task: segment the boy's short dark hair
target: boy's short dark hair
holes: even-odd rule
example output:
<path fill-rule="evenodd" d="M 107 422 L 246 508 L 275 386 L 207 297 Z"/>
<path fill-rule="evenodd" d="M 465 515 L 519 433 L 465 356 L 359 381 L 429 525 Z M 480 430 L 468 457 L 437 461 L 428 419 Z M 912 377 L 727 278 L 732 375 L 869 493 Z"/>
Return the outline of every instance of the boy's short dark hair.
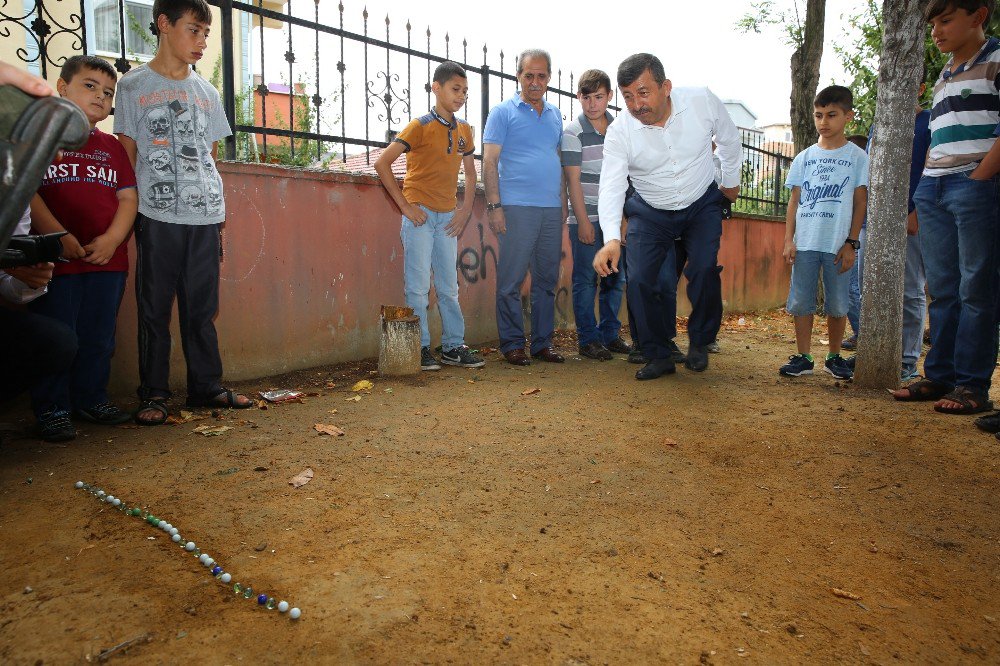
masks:
<path fill-rule="evenodd" d="M 846 87 L 837 85 L 833 85 L 823 89 L 817 95 L 814 101 L 814 107 L 824 107 L 832 105 L 840 106 L 846 112 L 853 111 L 853 95 L 850 89 Z"/>
<path fill-rule="evenodd" d="M 617 81 L 619 88 L 633 84 L 646 70 L 650 71 L 655 83 L 660 86 L 666 79 L 665 73 L 662 63 L 656 56 L 646 53 L 639 53 L 628 57 L 620 64 L 617 73 Z"/>
<path fill-rule="evenodd" d="M 201 23 L 210 24 L 212 19 L 209 6 L 205 0 L 154 0 L 152 11 L 153 19 L 152 26 L 153 34 L 159 36 L 158 30 L 156 26 L 157 20 L 161 14 L 166 16 L 170 24 L 174 25 L 185 13 L 191 12 L 196 20 Z"/>
<path fill-rule="evenodd" d="M 435 69 L 432 81 L 441 85 L 443 85 L 453 78 L 458 77 L 468 79 L 467 74 L 464 68 L 456 62 L 450 61 L 444 61 Z"/>
<path fill-rule="evenodd" d="M 609 75 L 603 71 L 598 69 L 590 69 L 581 74 L 578 81 L 578 93 L 584 95 L 592 94 L 597 92 L 602 88 L 611 93 L 611 83 Z"/>
<path fill-rule="evenodd" d="M 83 69 L 89 69 L 99 71 L 107 75 L 113 80 L 117 81 L 117 71 L 105 60 L 97 56 L 89 55 L 75 55 L 66 60 L 61 69 L 59 78 L 68 83 Z"/>
<path fill-rule="evenodd" d="M 863 150 L 867 150 L 868 141 L 868 137 L 862 134 L 854 134 L 846 137 L 847 140 L 856 145 Z"/>
<path fill-rule="evenodd" d="M 988 25 L 995 9 L 995 4 L 994 0 L 931 0 L 925 12 L 925 20 L 928 22 L 940 15 L 952 10 L 961 9 L 970 14 L 975 13 L 978 9 L 986 7 L 987 15 L 983 24 L 984 28 Z"/>

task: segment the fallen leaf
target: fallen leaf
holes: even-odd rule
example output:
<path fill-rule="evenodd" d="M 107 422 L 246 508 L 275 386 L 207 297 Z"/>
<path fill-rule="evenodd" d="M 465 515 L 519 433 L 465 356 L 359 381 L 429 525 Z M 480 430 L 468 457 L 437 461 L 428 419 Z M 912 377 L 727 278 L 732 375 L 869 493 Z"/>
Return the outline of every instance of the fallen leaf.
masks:
<path fill-rule="evenodd" d="M 335 436 L 341 436 L 345 435 L 345 431 L 334 425 L 316 423 L 313 428 L 319 433 Z"/>
<path fill-rule="evenodd" d="M 208 415 L 202 414 L 197 414 L 193 412 L 185 410 L 181 410 L 179 416 L 175 415 L 170 415 L 166 422 L 173 424 L 180 424 L 196 420 L 200 420 L 208 418 Z"/>
<path fill-rule="evenodd" d="M 328 389 L 332 389 L 336 387 L 336 384 L 332 382 L 327 382 L 324 386 L 324 388 Z"/>
<path fill-rule="evenodd" d="M 523 390 L 521 393 L 522 396 L 525 396 L 539 393 L 542 390 L 539 388 L 530 388 Z"/>
<path fill-rule="evenodd" d="M 668 437 L 664 439 L 664 444 L 669 447 L 675 447 L 677 446 L 677 442 L 673 439 Z"/>
<path fill-rule="evenodd" d="M 389 394 L 393 393 L 393 390 L 390 386 L 390 388 L 383 389 L 385 393 L 389 393 Z"/>
<path fill-rule="evenodd" d="M 370 391 L 374 388 L 374 384 L 368 380 L 360 380 L 352 386 L 351 390 L 355 392 L 366 391 Z"/>
<path fill-rule="evenodd" d="M 221 426 L 203 425 L 196 428 L 191 432 L 201 434 L 204 436 L 217 436 L 234 429 L 230 426 Z"/>
<path fill-rule="evenodd" d="M 359 395 L 355 395 L 345 399 L 345 401 L 361 402 L 361 396 Z"/>
<path fill-rule="evenodd" d="M 836 596 L 842 598 L 852 600 L 859 600 L 863 598 L 858 595 L 848 591 L 838 588 L 830 588 L 830 592 Z"/>
<path fill-rule="evenodd" d="M 307 468 L 301 472 L 290 480 L 289 484 L 296 488 L 303 486 L 311 481 L 314 475 L 312 468 Z"/>
<path fill-rule="evenodd" d="M 338 410 L 336 409 L 332 409 L 327 413 L 333 414 L 337 414 L 338 412 Z"/>
<path fill-rule="evenodd" d="M 264 472 L 262 471 L 267 471 L 270 469 L 266 466 L 256 466 L 253 471 Z"/>
<path fill-rule="evenodd" d="M 597 479 L 589 481 L 592 484 L 598 484 L 602 482 L 598 479 Z"/>

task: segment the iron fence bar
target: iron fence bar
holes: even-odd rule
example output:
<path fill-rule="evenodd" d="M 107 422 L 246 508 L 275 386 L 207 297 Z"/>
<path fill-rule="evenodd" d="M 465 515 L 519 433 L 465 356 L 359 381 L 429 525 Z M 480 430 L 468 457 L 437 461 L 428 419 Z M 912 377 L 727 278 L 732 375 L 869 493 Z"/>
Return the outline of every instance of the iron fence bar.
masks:
<path fill-rule="evenodd" d="M 480 144 L 482 144 L 482 136 L 485 130 L 487 120 L 490 107 L 489 104 L 489 92 L 490 70 L 488 64 L 484 63 L 481 76 L 481 115 L 480 138 Z M 485 57 L 486 48 L 484 45 L 484 59 Z"/>
<path fill-rule="evenodd" d="M 430 108 L 431 104 L 430 97 L 431 99 L 431 60 L 430 45 L 431 31 L 428 25 L 426 32 L 426 38 L 427 50 L 426 54 L 427 70 L 427 81 L 425 84 L 425 88 L 427 95 L 427 107 Z"/>
<path fill-rule="evenodd" d="M 295 57 L 293 47 L 292 26 L 288 25 L 288 50 L 285 55 L 285 58 L 288 63 L 289 101 L 289 127 L 293 133 L 289 142 L 290 156 L 293 160 L 295 156 L 294 131 L 294 107 L 296 95 L 296 88 L 294 79 L 293 68 Z M 287 14 L 290 18 L 292 14 L 291 0 L 286 0 Z"/>
<path fill-rule="evenodd" d="M 344 33 L 343 29 L 344 11 L 344 7 L 343 2 L 339 2 L 339 8 L 340 40 L 340 59 L 337 66 L 340 76 L 341 120 L 341 127 L 342 133 L 346 135 L 346 124 L 345 75 L 346 65 L 344 61 Z M 342 158 L 346 160 L 346 141 L 342 141 Z"/>
<path fill-rule="evenodd" d="M 260 61 L 261 66 L 260 70 L 261 81 L 257 88 L 259 94 L 261 99 L 261 121 L 264 128 L 267 128 L 266 99 L 269 91 L 266 82 L 264 51 L 264 16 L 260 15 L 259 21 Z M 267 140 L 268 135 L 265 131 L 263 134 L 263 146 L 262 152 L 265 163 L 267 160 L 268 145 Z M 257 0 L 259 9 L 263 10 L 262 4 L 263 0 Z M 237 5 L 234 1 L 233 6 Z"/>
<path fill-rule="evenodd" d="M 407 54 L 407 105 L 412 111 L 412 84 L 411 65 L 412 55 Z M 410 48 L 411 44 L 411 24 L 408 18 L 406 25 L 406 30 L 407 48 Z"/>
<path fill-rule="evenodd" d="M 232 49 L 223 49 L 222 66 L 223 104 L 224 112 L 231 128 L 236 125 L 235 104 L 235 67 Z M 230 0 L 221 0 L 220 8 L 222 16 L 222 44 L 233 44 L 233 12 Z M 236 160 L 236 142 L 235 129 L 225 140 L 224 156 L 228 160 Z"/>
<path fill-rule="evenodd" d="M 316 115 L 316 130 L 319 134 L 321 127 L 321 105 L 323 100 L 320 94 L 319 55 L 319 32 L 314 29 L 315 43 L 314 61 L 315 65 L 315 93 L 312 99 Z M 316 141 L 316 149 L 317 161 L 322 160 L 322 142 Z M 319 4 L 319 0 L 314 0 L 315 21 L 319 23 L 319 16 L 318 12 Z"/>
<path fill-rule="evenodd" d="M 366 107 L 370 106 L 370 100 L 367 96 L 368 82 L 368 45 L 367 36 L 368 14 L 367 8 L 363 10 L 364 28 L 364 79 L 366 91 Z M 370 147 L 366 144 L 370 140 L 369 129 L 369 120 L 367 111 L 366 110 L 365 118 L 366 162 L 370 163 Z"/>

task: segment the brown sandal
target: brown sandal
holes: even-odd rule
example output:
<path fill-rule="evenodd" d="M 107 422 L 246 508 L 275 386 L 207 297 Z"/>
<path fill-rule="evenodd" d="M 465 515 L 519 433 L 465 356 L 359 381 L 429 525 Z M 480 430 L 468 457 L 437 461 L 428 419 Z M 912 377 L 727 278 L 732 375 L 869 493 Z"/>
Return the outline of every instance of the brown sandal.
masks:
<path fill-rule="evenodd" d="M 974 414 L 993 410 L 993 403 L 989 399 L 987 392 L 963 386 L 957 386 L 953 391 L 941 397 L 941 399 L 960 404 L 959 408 L 951 408 L 935 405 L 934 409 L 939 413 L 961 415 Z"/>
<path fill-rule="evenodd" d="M 948 385 L 924 378 L 912 383 L 899 389 L 909 392 L 907 396 L 900 396 L 893 394 L 896 401 L 936 401 L 947 395 L 952 389 Z"/>

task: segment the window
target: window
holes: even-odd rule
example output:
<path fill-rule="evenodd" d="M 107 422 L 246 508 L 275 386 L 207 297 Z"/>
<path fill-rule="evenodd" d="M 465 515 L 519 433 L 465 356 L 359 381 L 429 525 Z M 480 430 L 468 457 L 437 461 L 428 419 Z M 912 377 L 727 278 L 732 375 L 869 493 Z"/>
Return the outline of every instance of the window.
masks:
<path fill-rule="evenodd" d="M 150 59 L 156 52 L 155 38 L 150 32 L 148 27 L 152 21 L 152 0 L 96 0 L 93 4 L 93 22 L 94 28 L 92 46 L 95 51 L 107 54 L 122 55 L 120 28 L 123 19 L 125 31 L 125 56 L 129 58 Z"/>

